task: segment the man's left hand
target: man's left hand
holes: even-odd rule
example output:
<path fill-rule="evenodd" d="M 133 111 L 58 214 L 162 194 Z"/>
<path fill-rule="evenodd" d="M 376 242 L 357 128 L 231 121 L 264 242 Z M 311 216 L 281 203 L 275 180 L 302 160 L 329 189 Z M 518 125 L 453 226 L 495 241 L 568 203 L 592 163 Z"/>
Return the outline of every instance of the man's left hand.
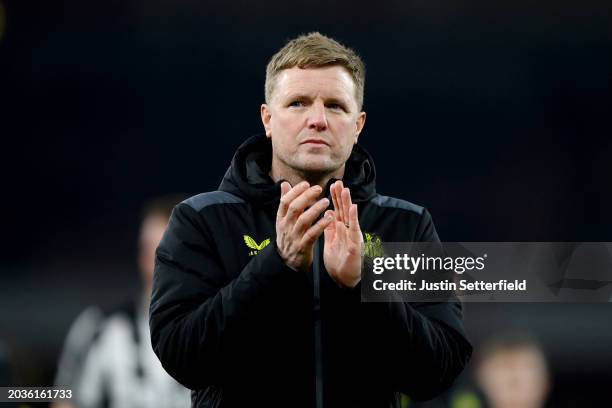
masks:
<path fill-rule="evenodd" d="M 327 210 L 333 214 L 334 219 L 324 230 L 325 247 L 323 257 L 325 266 L 332 279 L 342 286 L 353 288 L 361 281 L 363 238 L 358 219 L 357 205 L 352 203 L 349 189 L 343 187 L 342 181 L 336 181 L 330 188 L 333 203 L 335 211 Z"/>

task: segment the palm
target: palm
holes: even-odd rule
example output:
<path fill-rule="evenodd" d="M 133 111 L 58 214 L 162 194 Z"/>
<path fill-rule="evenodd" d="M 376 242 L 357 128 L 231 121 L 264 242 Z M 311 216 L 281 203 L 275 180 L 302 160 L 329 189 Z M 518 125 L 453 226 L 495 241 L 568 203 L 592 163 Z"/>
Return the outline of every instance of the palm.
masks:
<path fill-rule="evenodd" d="M 344 283 L 348 286 L 354 286 L 347 283 L 357 280 L 360 277 L 362 260 L 361 249 L 363 241 L 360 231 L 356 235 L 340 221 L 334 221 L 329 233 L 326 237 L 323 257 L 326 269 L 335 280 Z"/>
<path fill-rule="evenodd" d="M 334 220 L 324 230 L 325 244 L 323 258 L 326 269 L 332 278 L 341 285 L 353 287 L 361 280 L 362 251 L 363 239 L 358 220 L 356 205 L 352 204 L 349 189 L 343 189 L 341 181 L 336 183 L 332 187 L 331 191 L 335 209 L 334 214 Z"/>

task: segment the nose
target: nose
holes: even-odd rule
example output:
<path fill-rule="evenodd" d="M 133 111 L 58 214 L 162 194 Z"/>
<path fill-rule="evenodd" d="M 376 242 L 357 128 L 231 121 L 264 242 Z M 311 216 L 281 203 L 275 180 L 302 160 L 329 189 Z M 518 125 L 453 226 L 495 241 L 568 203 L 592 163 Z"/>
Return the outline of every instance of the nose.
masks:
<path fill-rule="evenodd" d="M 322 103 L 313 103 L 309 112 L 308 123 L 308 128 L 313 129 L 319 131 L 327 129 L 327 120 L 326 116 L 325 107 Z"/>

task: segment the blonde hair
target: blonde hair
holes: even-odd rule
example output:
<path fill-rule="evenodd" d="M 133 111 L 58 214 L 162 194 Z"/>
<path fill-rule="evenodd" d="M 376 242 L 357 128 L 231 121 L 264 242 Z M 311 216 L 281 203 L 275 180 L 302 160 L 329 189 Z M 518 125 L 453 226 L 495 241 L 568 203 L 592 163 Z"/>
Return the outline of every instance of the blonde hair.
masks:
<path fill-rule="evenodd" d="M 351 76 L 355 85 L 355 96 L 359 111 L 363 106 L 365 75 L 365 65 L 359 56 L 351 49 L 328 37 L 317 32 L 312 32 L 291 40 L 272 57 L 266 68 L 265 95 L 266 103 L 270 102 L 277 78 L 282 70 L 297 67 L 302 69 L 324 67 L 338 65 L 344 67 Z"/>

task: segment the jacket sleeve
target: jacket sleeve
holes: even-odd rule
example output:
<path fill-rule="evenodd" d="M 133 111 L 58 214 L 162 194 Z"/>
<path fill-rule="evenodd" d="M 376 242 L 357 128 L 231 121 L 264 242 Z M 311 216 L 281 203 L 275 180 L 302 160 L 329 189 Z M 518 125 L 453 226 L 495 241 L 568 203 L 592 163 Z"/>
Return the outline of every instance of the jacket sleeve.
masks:
<path fill-rule="evenodd" d="M 188 388 L 195 389 L 217 384 L 223 380 L 223 363 L 228 353 L 228 337 L 232 336 L 233 329 L 256 312 L 260 298 L 273 297 L 281 288 L 284 276 L 295 272 L 286 266 L 278 254 L 274 244 L 270 244 L 254 257 L 235 278 L 231 279 L 223 268 L 209 228 L 199 214 L 187 204 L 181 203 L 174 210 L 167 229 L 157 250 L 150 311 L 151 338 L 153 349 L 168 373 Z"/>
<path fill-rule="evenodd" d="M 399 352 L 388 355 L 403 355 L 399 361 L 394 361 L 393 367 L 389 367 L 392 382 L 396 389 L 416 400 L 428 400 L 447 390 L 466 366 L 472 353 L 471 345 L 463 333 L 456 330 L 451 325 L 455 326 L 460 325 L 461 308 L 458 303 L 439 304 L 434 303 L 415 305 L 404 303 L 392 303 L 387 305 L 388 318 L 393 325 L 392 336 L 392 349 Z"/>
<path fill-rule="evenodd" d="M 465 334 L 462 321 L 462 307 L 457 298 L 444 302 L 431 302 L 413 303 L 398 301 L 383 303 L 371 303 L 369 317 L 377 329 L 385 333 L 386 345 L 389 356 L 393 356 L 385 370 L 394 388 L 417 400 L 431 399 L 447 389 L 466 366 L 472 353 L 472 347 Z M 440 244 L 431 216 L 424 209 L 413 240 Z"/>

